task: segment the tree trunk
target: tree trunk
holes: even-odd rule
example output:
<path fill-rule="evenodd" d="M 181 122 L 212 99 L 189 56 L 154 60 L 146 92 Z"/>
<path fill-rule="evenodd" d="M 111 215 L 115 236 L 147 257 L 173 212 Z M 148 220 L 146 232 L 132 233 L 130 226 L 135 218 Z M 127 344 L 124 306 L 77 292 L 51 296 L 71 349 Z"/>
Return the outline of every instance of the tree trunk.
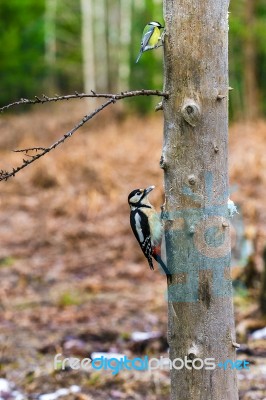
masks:
<path fill-rule="evenodd" d="M 93 0 L 81 0 L 82 24 L 82 44 L 83 66 L 83 81 L 84 90 L 87 94 L 91 90 L 95 90 L 95 70 L 94 51 L 93 28 L 93 21 L 92 4 Z"/>
<path fill-rule="evenodd" d="M 164 0 L 164 12 L 166 31 L 164 42 L 165 68 L 165 91 L 169 92 L 169 99 L 163 101 L 165 122 L 164 127 L 164 140 L 161 165 L 165 173 L 165 203 L 163 209 L 168 267 L 173 274 L 172 282 L 168 287 L 169 322 L 168 333 L 171 360 L 188 358 L 194 365 L 192 370 L 185 367 L 177 369 L 183 362 L 177 361 L 171 372 L 171 400 L 237 400 L 236 370 L 219 368 L 216 364 L 229 360 L 235 361 L 235 335 L 233 313 L 231 283 L 229 276 L 230 254 L 230 239 L 227 204 L 228 198 L 228 27 L 227 15 L 229 0 L 208 0 L 202 1 Z M 215 359 L 216 369 L 205 369 L 201 361 L 207 358 Z"/>
<path fill-rule="evenodd" d="M 244 44 L 244 97 L 245 115 L 246 119 L 250 120 L 254 120 L 259 117 L 260 113 L 259 88 L 258 86 L 257 73 L 257 51 L 256 40 L 254 34 L 254 26 L 256 15 L 256 10 L 257 0 L 246 0 L 244 6 L 245 13 L 246 31 L 246 40 Z"/>
<path fill-rule="evenodd" d="M 118 86 L 118 92 L 125 91 L 129 87 L 130 69 L 130 51 L 131 37 L 132 5 L 132 0 L 128 0 L 126 1 L 121 1 L 120 6 L 120 31 L 119 38 L 120 42 L 119 45 L 120 49 L 119 56 Z"/>
<path fill-rule="evenodd" d="M 120 51 L 119 45 L 120 43 L 119 33 L 120 21 L 120 1 L 115 1 L 107 0 L 107 42 L 108 50 L 107 48 L 108 62 L 108 91 L 112 93 L 113 92 L 117 92 L 118 84 L 119 58 L 118 55 Z"/>
<path fill-rule="evenodd" d="M 98 0 L 94 2 L 94 15 L 95 25 L 94 29 L 95 53 L 95 63 L 97 67 L 95 72 L 96 74 L 96 90 L 100 92 L 108 92 L 108 65 L 107 46 L 108 46 L 106 33 L 108 24 L 107 17 L 106 0 Z"/>
<path fill-rule="evenodd" d="M 47 68 L 48 73 L 46 85 L 46 90 L 48 94 L 50 93 L 54 94 L 56 91 L 56 78 L 55 74 L 56 56 L 56 18 L 57 0 L 45 0 L 45 15 L 44 19 L 45 23 L 44 25 L 45 47 L 45 60 Z"/>

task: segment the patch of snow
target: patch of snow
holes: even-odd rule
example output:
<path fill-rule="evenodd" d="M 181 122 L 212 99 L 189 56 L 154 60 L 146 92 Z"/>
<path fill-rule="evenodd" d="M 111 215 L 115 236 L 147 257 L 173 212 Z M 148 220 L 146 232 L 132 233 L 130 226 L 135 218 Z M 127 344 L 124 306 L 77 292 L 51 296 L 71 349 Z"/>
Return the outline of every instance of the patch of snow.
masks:
<path fill-rule="evenodd" d="M 56 400 L 61 397 L 63 396 L 67 396 L 67 395 L 76 393 L 80 392 L 80 387 L 76 385 L 72 385 L 69 389 L 65 388 L 61 388 L 52 393 L 43 394 L 39 396 L 38 400 Z"/>
<path fill-rule="evenodd" d="M 235 215 L 233 214 L 238 214 L 237 208 L 234 203 L 229 197 L 228 200 L 228 204 L 227 202 L 228 208 L 229 217 L 231 218 Z"/>
<path fill-rule="evenodd" d="M 161 333 L 159 332 L 141 332 L 135 331 L 137 332 L 133 332 L 131 336 L 131 339 L 136 342 L 143 341 L 147 340 L 161 337 Z"/>

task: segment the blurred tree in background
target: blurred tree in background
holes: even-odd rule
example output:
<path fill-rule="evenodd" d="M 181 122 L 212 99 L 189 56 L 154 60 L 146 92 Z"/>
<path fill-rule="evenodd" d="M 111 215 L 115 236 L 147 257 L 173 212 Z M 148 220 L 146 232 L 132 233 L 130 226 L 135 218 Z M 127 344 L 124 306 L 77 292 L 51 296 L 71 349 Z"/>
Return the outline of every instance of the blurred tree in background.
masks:
<path fill-rule="evenodd" d="M 151 20 L 157 20 L 162 23 L 162 0 L 51 0 L 1 0 L 0 5 L 0 31 L 1 35 L 0 62 L 1 85 L 0 90 L 0 101 L 1 105 L 22 97 L 30 97 L 44 93 L 48 95 L 69 93 L 75 91 L 87 91 L 91 89 L 102 92 L 117 92 L 129 89 L 142 88 L 161 89 L 163 80 L 163 65 L 162 49 L 145 53 L 137 66 L 135 62 L 139 49 L 142 32 L 146 23 Z M 230 84 L 234 89 L 230 96 L 230 111 L 231 119 L 249 118 L 253 119 L 266 114 L 266 81 L 264 77 L 266 66 L 266 0 L 233 0 L 230 7 Z M 141 112 L 149 111 L 155 99 L 140 98 L 135 102 L 130 102 L 131 106 Z"/>
<path fill-rule="evenodd" d="M 266 115 L 266 82 L 265 78 L 266 62 L 266 4 L 265 0 L 233 0 L 230 5 L 229 26 L 230 24 L 229 37 L 230 43 L 229 47 L 230 69 L 230 85 L 235 89 L 230 98 L 230 111 L 231 119 L 254 119 L 260 116 Z"/>

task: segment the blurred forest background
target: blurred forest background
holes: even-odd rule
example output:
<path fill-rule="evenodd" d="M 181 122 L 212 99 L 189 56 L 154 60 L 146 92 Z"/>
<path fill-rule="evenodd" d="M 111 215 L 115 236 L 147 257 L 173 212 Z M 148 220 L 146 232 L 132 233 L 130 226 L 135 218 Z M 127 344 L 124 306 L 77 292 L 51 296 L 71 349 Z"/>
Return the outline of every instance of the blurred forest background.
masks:
<path fill-rule="evenodd" d="M 55 150 L 7 181 L 0 184 L 0 400 L 47 400 L 59 398 L 70 400 L 169 400 L 169 372 L 163 370 L 151 371 L 123 371 L 114 377 L 109 371 L 75 370 L 55 371 L 53 364 L 55 353 L 61 353 L 65 357 L 90 357 L 93 352 L 125 354 L 129 357 L 168 357 L 166 283 L 159 270 L 150 271 L 129 226 L 128 193 L 135 188 L 157 185 L 150 198 L 159 211 L 164 200 L 163 173 L 159 166 L 162 145 L 163 113 L 152 113 L 160 98 L 139 97 L 112 105 L 84 126 L 59 149 Z M 36 96 L 95 91 L 114 93 L 131 89 L 161 89 L 163 82 L 162 48 L 144 53 L 139 63 L 135 65 L 143 28 L 148 21 L 157 20 L 162 23 L 162 0 L 0 0 L 0 107 L 22 98 L 32 98 Z M 266 159 L 265 154 L 266 132 L 266 0 L 231 0 L 229 19 L 230 86 L 235 89 L 230 92 L 229 169 L 232 200 L 237 204 L 239 212 L 232 220 L 232 271 L 237 339 L 241 345 L 236 358 L 250 361 L 250 370 L 238 370 L 240 400 L 261 400 L 266 398 L 266 207 Z M 70 101 L 16 107 L 0 114 L 0 169 L 12 170 L 26 155 L 11 150 L 37 146 L 49 146 L 73 127 L 85 115 L 92 104 L 85 100 L 75 99 Z"/>
<path fill-rule="evenodd" d="M 69 93 L 74 91 L 87 92 L 92 89 L 101 92 L 115 92 L 136 88 L 161 88 L 163 83 L 161 49 L 145 55 L 141 60 L 141 67 L 135 68 L 134 63 L 139 50 L 141 34 L 146 23 L 151 20 L 159 20 L 162 24 L 162 0 L 82 0 L 78 1 L 68 0 L 11 0 L 0 2 L 0 31 L 1 35 L 0 64 L 1 87 L 0 98 L 0 105 L 21 97 L 30 97 L 44 93 L 47 95 Z M 230 120 L 246 118 L 252 119 L 266 114 L 266 82 L 265 78 L 266 62 L 266 0 L 232 0 L 230 6 L 229 24 L 230 54 L 230 84 L 235 90 L 230 99 Z M 131 104 L 141 112 L 148 112 L 151 108 L 152 99 L 139 99 Z"/>

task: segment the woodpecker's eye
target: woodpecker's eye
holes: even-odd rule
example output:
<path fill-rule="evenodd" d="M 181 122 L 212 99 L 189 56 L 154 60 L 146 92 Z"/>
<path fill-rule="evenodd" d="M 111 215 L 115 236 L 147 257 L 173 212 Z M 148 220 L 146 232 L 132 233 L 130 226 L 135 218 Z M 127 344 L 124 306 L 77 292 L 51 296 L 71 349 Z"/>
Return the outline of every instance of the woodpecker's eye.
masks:
<path fill-rule="evenodd" d="M 139 202 L 143 194 L 144 190 L 142 189 L 136 189 L 130 193 L 128 197 L 128 201 L 130 204 L 134 204 Z"/>

